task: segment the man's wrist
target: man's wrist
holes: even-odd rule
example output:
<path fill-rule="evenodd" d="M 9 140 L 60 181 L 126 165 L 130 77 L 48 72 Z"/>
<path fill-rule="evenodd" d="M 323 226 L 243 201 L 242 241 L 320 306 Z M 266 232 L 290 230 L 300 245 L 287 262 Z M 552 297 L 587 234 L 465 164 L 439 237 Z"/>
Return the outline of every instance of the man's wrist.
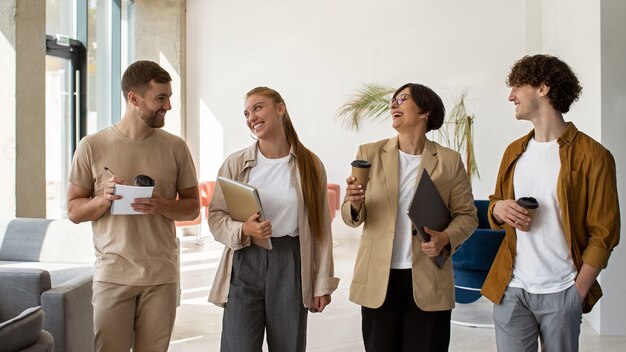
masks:
<path fill-rule="evenodd" d="M 494 205 L 491 212 L 491 217 L 494 222 L 499 225 L 504 225 L 505 222 L 500 219 L 496 214 L 496 209 L 497 205 L 502 201 L 499 201 L 494 204 Z"/>

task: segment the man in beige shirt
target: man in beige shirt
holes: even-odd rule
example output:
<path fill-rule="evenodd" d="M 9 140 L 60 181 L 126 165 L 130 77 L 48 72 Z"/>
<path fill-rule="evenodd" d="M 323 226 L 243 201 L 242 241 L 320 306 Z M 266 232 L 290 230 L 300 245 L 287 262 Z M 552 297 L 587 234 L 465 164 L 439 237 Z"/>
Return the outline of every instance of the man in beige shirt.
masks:
<path fill-rule="evenodd" d="M 129 66 L 122 77 L 122 88 L 126 104 L 126 111 L 120 122 L 82 139 L 76 151 L 69 180 L 68 197 L 69 219 L 76 223 L 92 220 L 96 259 L 93 288 L 94 324 L 95 336 L 94 347 L 95 351 L 129 351 L 133 346 L 135 351 L 167 351 L 176 313 L 176 294 L 179 272 L 174 220 L 193 220 L 199 213 L 199 192 L 194 163 L 183 139 L 162 130 L 165 113 L 170 110 L 171 76 L 162 68 L 152 61 L 138 61 Z M 112 202 L 123 197 L 114 194 L 116 184 L 133 184 L 136 175 L 146 175 L 154 180 L 154 190 L 151 198 L 141 198 L 133 200 L 132 207 L 140 215 L 112 215 L 110 211 Z"/>

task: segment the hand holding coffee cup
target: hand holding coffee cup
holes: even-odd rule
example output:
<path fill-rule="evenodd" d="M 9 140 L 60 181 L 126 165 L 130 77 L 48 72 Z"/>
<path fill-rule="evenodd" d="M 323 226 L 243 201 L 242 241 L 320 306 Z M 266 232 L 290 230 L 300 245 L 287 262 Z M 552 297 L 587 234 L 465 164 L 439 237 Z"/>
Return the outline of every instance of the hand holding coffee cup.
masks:
<path fill-rule="evenodd" d="M 355 183 L 361 185 L 364 191 L 365 191 L 367 184 L 369 180 L 369 174 L 371 167 L 371 163 L 366 160 L 355 160 L 351 163 L 352 169 L 352 175 L 355 179 Z"/>
<path fill-rule="evenodd" d="M 518 205 L 522 206 L 524 208 L 528 211 L 528 215 L 531 219 L 527 226 L 522 224 L 520 230 L 526 232 L 530 231 L 531 229 L 534 216 L 539 205 L 537 201 L 534 197 L 521 197 L 516 201 Z"/>

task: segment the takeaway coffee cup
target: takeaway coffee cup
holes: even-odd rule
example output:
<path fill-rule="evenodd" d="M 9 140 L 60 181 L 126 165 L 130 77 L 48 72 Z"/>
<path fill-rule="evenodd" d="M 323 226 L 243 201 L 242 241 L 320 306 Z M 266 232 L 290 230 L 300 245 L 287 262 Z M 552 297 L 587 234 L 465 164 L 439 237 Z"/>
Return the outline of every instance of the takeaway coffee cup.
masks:
<path fill-rule="evenodd" d="M 364 191 L 366 188 L 366 186 L 369 180 L 369 174 L 371 166 L 370 162 L 366 160 L 355 160 L 351 163 L 352 169 L 352 176 L 356 178 L 355 182 L 362 185 Z"/>
<path fill-rule="evenodd" d="M 537 201 L 534 197 L 521 197 L 516 201 L 518 205 L 522 206 L 523 207 L 529 211 L 528 215 L 531 219 L 530 223 L 526 226 L 522 225 L 522 226 L 521 230 L 526 232 L 530 231 L 533 220 L 537 209 L 539 205 Z"/>
<path fill-rule="evenodd" d="M 135 177 L 135 186 L 149 187 L 153 187 L 154 185 L 154 181 L 151 177 L 146 175 L 140 174 Z"/>

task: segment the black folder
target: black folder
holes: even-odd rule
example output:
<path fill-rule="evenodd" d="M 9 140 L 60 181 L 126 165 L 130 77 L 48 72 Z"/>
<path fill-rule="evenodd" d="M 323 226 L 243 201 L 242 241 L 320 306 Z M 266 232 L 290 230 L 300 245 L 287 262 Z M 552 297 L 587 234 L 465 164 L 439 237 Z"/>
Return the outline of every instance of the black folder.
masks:
<path fill-rule="evenodd" d="M 408 208 L 407 213 L 413 225 L 412 235 L 419 235 L 422 241 L 426 242 L 430 241 L 430 235 L 423 231 L 425 226 L 433 230 L 442 231 L 446 229 L 452 220 L 452 217 L 449 210 L 445 204 L 434 183 L 426 171 L 422 169 L 418 180 L 413 198 Z M 433 258 L 437 266 L 441 269 L 449 255 L 448 251 L 444 248 L 439 255 Z"/>

